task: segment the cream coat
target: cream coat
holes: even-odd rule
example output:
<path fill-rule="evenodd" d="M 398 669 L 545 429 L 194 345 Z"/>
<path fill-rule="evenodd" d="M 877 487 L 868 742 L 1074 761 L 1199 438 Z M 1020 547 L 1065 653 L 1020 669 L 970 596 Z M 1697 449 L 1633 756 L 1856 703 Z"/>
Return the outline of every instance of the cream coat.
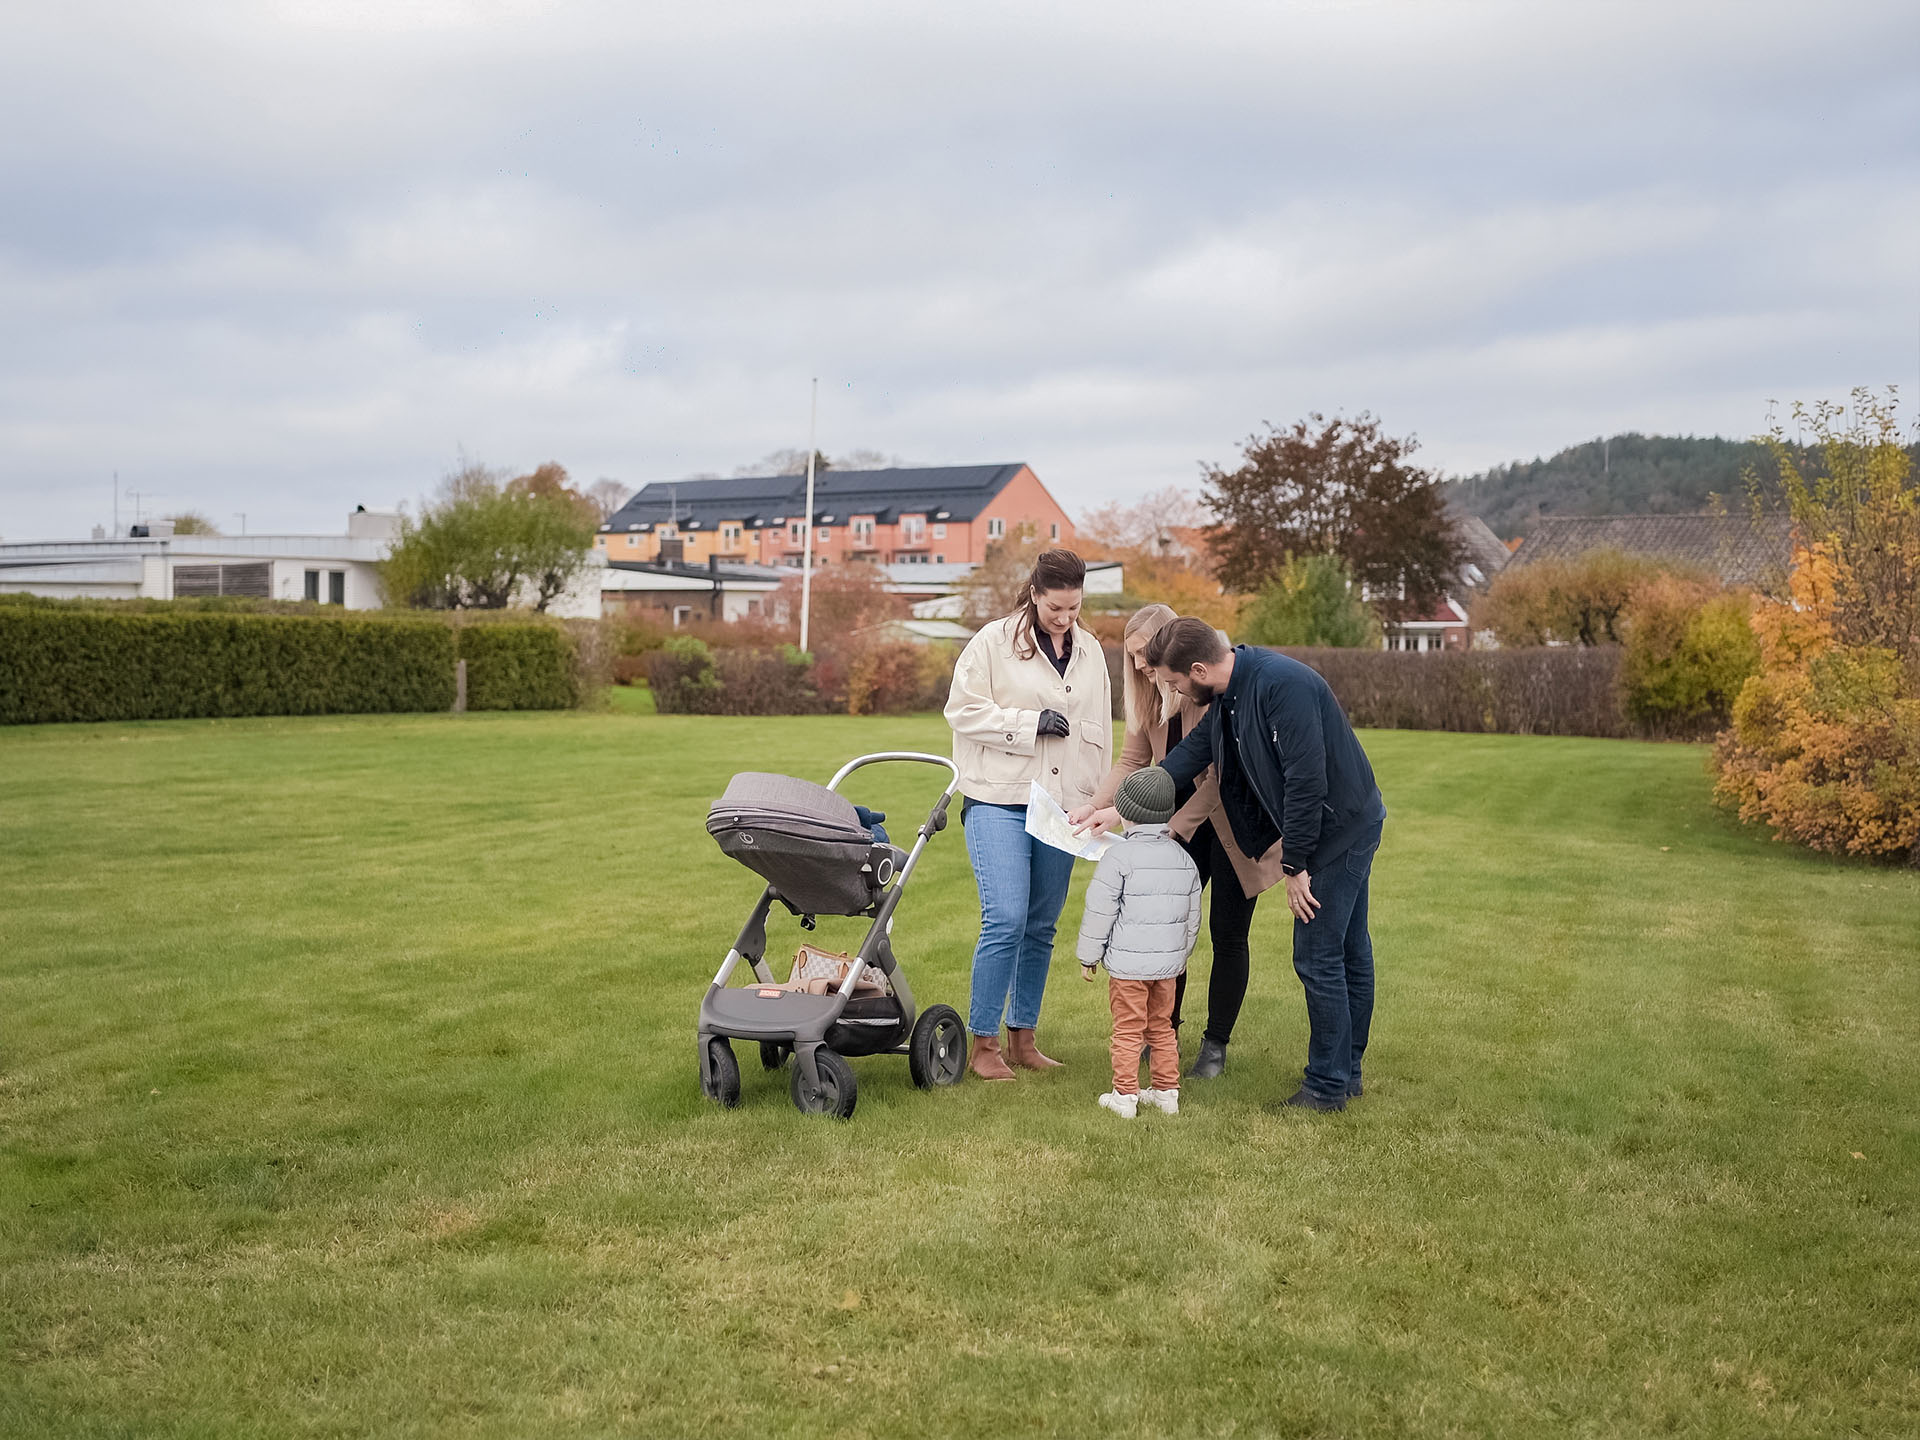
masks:
<path fill-rule="evenodd" d="M 1112 747 L 1111 682 L 1100 642 L 1084 628 L 1074 628 L 1072 654 L 1063 677 L 1039 649 L 1031 659 L 1020 659 L 1013 650 L 1014 616 L 989 623 L 967 644 L 956 665 L 944 714 L 954 733 L 953 752 L 963 794 L 980 802 L 1025 805 L 1033 779 L 1068 811 L 1090 801 L 1109 767 Z M 1067 717 L 1071 733 L 1065 738 L 1036 736 L 1039 712 L 1050 708 Z"/>

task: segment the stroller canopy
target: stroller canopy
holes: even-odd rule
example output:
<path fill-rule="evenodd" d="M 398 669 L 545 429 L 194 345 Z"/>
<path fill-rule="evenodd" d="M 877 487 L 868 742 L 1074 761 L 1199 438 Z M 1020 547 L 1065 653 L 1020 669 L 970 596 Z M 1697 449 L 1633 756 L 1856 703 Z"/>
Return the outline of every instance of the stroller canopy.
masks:
<path fill-rule="evenodd" d="M 706 827 L 725 852 L 764 878 L 793 906 L 807 913 L 855 915 L 867 910 L 905 859 L 904 852 L 889 844 L 875 842 L 869 829 L 860 823 L 853 803 L 826 787 L 793 777 L 763 772 L 744 772 L 733 777 L 721 799 L 711 806 Z"/>

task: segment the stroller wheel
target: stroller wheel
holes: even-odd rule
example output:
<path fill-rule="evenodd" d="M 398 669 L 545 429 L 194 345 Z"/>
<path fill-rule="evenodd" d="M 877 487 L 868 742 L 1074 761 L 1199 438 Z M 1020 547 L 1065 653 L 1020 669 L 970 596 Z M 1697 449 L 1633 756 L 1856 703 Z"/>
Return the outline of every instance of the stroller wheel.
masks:
<path fill-rule="evenodd" d="M 857 1102 L 857 1082 L 851 1065 L 836 1052 L 822 1046 L 814 1053 L 821 1084 L 818 1089 L 807 1083 L 804 1067 L 796 1062 L 791 1069 L 790 1090 L 793 1103 L 801 1112 L 811 1114 L 828 1114 L 840 1119 L 850 1118 Z"/>
<path fill-rule="evenodd" d="M 791 1046 L 783 1042 L 761 1041 L 759 1045 L 760 1057 L 763 1068 L 768 1071 L 778 1071 L 785 1064 L 792 1053 Z"/>
<path fill-rule="evenodd" d="M 726 1038 L 714 1037 L 707 1042 L 710 1077 L 703 1080 L 702 1093 L 725 1108 L 734 1108 L 739 1104 L 741 1093 L 741 1079 L 737 1061 Z"/>
<path fill-rule="evenodd" d="M 965 1029 L 957 1012 L 948 1005 L 935 1005 L 922 1013 L 914 1024 L 908 1051 L 910 1071 L 914 1084 L 922 1089 L 956 1084 L 964 1075 L 968 1044 Z"/>

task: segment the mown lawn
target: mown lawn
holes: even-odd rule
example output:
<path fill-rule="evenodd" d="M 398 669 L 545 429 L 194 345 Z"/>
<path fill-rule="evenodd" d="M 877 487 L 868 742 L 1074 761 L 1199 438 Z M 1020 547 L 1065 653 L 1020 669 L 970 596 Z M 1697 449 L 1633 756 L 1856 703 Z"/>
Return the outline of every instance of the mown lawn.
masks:
<path fill-rule="evenodd" d="M 1305 1030 L 1279 905 L 1262 907 L 1253 988 L 1226 1079 L 1130 1126 L 1093 1106 L 1104 1084 L 1105 1000 L 1061 951 L 1041 1033 L 1068 1070 L 1011 1086 L 917 1093 L 898 1059 L 859 1060 L 860 1110 L 849 1124 L 802 1117 L 748 1055 L 745 1104 L 722 1114 L 698 1096 L 691 1029 L 698 1000 L 758 884 L 705 838 L 704 808 L 736 768 L 825 775 L 860 749 L 945 746 L 939 719 L 690 720 L 619 713 L 170 723 L 0 731 L 0 1436 L 430 1435 L 1909 1435 L 1920 1431 L 1920 876 L 1810 858 L 1738 830 L 1711 808 L 1699 749 L 1604 742 L 1387 733 L 1366 736 L 1393 812 L 1374 883 L 1382 994 L 1365 1098 L 1340 1117 L 1268 1111 L 1297 1079 Z M 958 829 L 936 843 L 895 932 L 923 1001 L 962 1002 L 975 910 Z M 904 816 L 935 773 L 901 769 L 858 793 Z"/>

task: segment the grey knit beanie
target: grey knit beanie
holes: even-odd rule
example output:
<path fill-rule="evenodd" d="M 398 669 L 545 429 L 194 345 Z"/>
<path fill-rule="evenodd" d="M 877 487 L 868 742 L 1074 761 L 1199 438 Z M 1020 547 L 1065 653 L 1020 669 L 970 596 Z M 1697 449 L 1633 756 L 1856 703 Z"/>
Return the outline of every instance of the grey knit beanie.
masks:
<path fill-rule="evenodd" d="M 1126 776 L 1118 788 L 1115 798 L 1115 807 L 1122 819 L 1130 823 L 1155 825 L 1168 823 L 1175 811 L 1175 784 L 1169 772 L 1155 765 L 1141 768 Z"/>

